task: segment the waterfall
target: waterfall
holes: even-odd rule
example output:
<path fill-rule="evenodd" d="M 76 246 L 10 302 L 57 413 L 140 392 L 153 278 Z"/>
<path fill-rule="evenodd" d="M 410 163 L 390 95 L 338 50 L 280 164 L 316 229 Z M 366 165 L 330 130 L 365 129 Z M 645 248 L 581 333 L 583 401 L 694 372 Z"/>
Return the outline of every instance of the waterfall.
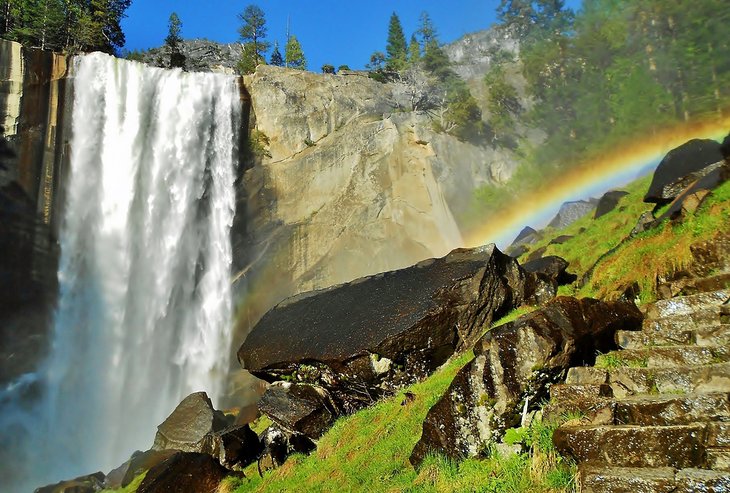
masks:
<path fill-rule="evenodd" d="M 234 185 L 237 133 L 240 123 L 240 100 L 235 77 L 158 69 L 96 53 L 75 58 L 71 158 L 61 236 L 60 289 L 51 353 L 39 377 L 42 396 L 34 408 L 24 444 L 34 464 L 32 486 L 119 466 L 134 450 L 150 448 L 157 426 L 187 393 L 205 389 L 215 402 L 221 394 L 228 363 L 231 310 L 230 276 L 231 254 L 230 232 L 235 206 Z"/>

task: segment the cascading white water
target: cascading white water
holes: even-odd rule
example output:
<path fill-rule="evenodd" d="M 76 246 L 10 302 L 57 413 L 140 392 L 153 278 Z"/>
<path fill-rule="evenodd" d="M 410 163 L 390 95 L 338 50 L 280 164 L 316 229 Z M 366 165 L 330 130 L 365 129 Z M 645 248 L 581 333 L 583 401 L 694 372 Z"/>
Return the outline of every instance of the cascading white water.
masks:
<path fill-rule="evenodd" d="M 234 184 L 237 132 L 240 122 L 240 100 L 235 77 L 212 74 L 193 74 L 153 68 L 100 54 L 77 57 L 74 66 L 73 140 L 61 238 L 60 295 L 51 354 L 42 378 L 44 393 L 28 440 L 34 455 L 34 486 L 120 465 L 135 449 L 149 449 L 157 426 L 186 394 L 203 389 L 216 401 L 228 364 L 231 307 L 230 282 L 231 247 L 230 232 L 235 205 Z"/>

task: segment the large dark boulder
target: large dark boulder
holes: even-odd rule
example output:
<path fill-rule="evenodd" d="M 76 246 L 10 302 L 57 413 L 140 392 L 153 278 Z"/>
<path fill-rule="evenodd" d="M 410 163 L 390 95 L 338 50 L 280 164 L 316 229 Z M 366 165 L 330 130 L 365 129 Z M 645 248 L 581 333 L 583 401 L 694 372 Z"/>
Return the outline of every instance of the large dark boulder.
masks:
<path fill-rule="evenodd" d="M 209 455 L 189 452 L 179 452 L 150 469 L 137 490 L 138 493 L 216 492 L 220 483 L 229 471 Z"/>
<path fill-rule="evenodd" d="M 271 382 L 278 380 L 292 380 L 321 386 L 329 392 L 338 407 L 346 412 L 354 411 L 393 388 L 426 376 L 457 350 L 472 344 L 491 320 L 528 301 L 533 303 L 552 298 L 555 292 L 554 283 L 524 271 L 515 260 L 490 245 L 482 248 L 455 250 L 444 258 L 427 260 L 408 268 L 364 278 L 328 289 L 296 296 L 283 302 L 268 312 L 254 328 L 238 352 L 239 362 L 254 375 Z"/>
<path fill-rule="evenodd" d="M 119 489 L 125 487 L 129 484 L 140 474 L 149 470 L 178 452 L 177 450 L 149 450 L 144 452 L 138 451 L 134 453 L 130 459 L 107 474 L 103 484 L 106 489 Z"/>
<path fill-rule="evenodd" d="M 517 425 L 526 402 L 528 409 L 534 409 L 540 401 L 547 398 L 550 385 L 563 379 L 569 367 L 593 361 L 597 350 L 604 351 L 614 347 L 614 332 L 619 329 L 640 329 L 643 314 L 632 304 L 615 302 L 607 303 L 592 299 L 578 299 L 567 297 L 558 297 L 543 307 L 514 321 L 492 329 L 479 340 L 474 348 L 475 358 L 460 371 L 445 394 L 430 410 L 424 422 L 422 436 L 409 459 L 414 466 L 418 466 L 429 451 L 439 452 L 455 459 L 478 455 L 487 449 L 488 444 L 500 438 L 505 429 Z"/>
<path fill-rule="evenodd" d="M 214 409 L 210 400 L 205 392 L 197 392 L 186 397 L 166 420 L 159 426 L 152 449 L 154 451 L 175 450 L 208 454 L 216 459 L 225 467 L 244 466 L 255 461 L 263 448 L 257 436 L 250 428 L 248 424 L 240 425 L 233 425 L 234 419 L 227 417 L 221 412 Z"/>
<path fill-rule="evenodd" d="M 542 275 L 554 281 L 559 285 L 569 284 L 573 282 L 577 279 L 576 275 L 567 273 L 566 270 L 570 263 L 559 256 L 547 256 L 541 258 L 529 261 L 522 265 L 523 269 L 529 272 Z"/>
<path fill-rule="evenodd" d="M 599 218 L 615 209 L 621 198 L 628 194 L 628 192 L 616 190 L 605 193 L 599 200 L 595 210 L 594 219 Z"/>
<path fill-rule="evenodd" d="M 563 203 L 555 217 L 549 222 L 548 227 L 556 229 L 563 229 L 584 216 L 594 209 L 597 202 L 594 198 L 589 200 L 583 200 L 567 202 Z"/>
<path fill-rule="evenodd" d="M 671 203 L 665 212 L 655 220 L 652 226 L 658 225 L 666 219 L 676 220 L 682 218 L 684 215 L 694 213 L 710 194 L 710 192 L 722 184 L 730 178 L 730 164 L 722 162 L 720 165 L 707 167 L 702 171 L 707 173 L 703 174 L 693 181 L 684 189 L 680 191 Z"/>
<path fill-rule="evenodd" d="M 161 450 L 172 449 L 190 452 L 202 452 L 206 441 L 206 437 L 211 433 L 225 429 L 230 423 L 223 413 L 214 409 L 211 401 L 205 392 L 197 392 L 187 396 L 158 428 L 153 445 L 153 450 Z"/>
<path fill-rule="evenodd" d="M 259 403 L 259 410 L 281 427 L 291 432 L 302 434 L 314 439 L 318 438 L 333 424 L 336 417 L 340 414 L 333 400 L 325 389 L 316 385 L 304 384 L 291 384 L 287 382 L 276 382 L 267 389 Z"/>
<path fill-rule="evenodd" d="M 670 151 L 659 164 L 655 172 L 648 190 L 644 198 L 644 202 L 662 204 L 668 203 L 675 198 L 691 183 L 703 175 L 702 170 L 713 164 L 723 161 L 721 146 L 718 142 L 708 139 L 693 139 Z"/>
<path fill-rule="evenodd" d="M 260 439 L 263 446 L 263 451 L 260 456 L 258 462 L 258 467 L 260 475 L 264 472 L 281 466 L 289 455 L 293 453 L 298 453 L 307 454 L 313 451 L 316 447 L 315 443 L 308 437 L 299 433 L 293 433 L 283 429 L 276 424 L 272 424 L 261 434 Z"/>

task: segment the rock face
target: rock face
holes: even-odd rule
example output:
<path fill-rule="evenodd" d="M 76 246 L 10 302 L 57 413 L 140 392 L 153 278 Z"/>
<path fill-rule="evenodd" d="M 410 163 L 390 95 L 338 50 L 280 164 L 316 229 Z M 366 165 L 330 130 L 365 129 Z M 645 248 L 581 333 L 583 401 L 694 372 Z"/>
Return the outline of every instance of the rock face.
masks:
<path fill-rule="evenodd" d="M 523 271 L 514 260 L 490 245 L 479 249 L 457 250 L 443 258 L 427 260 L 409 268 L 369 277 L 321 291 L 300 295 L 287 300 L 268 312 L 256 326 L 239 350 L 238 356 L 243 366 L 256 376 L 271 381 L 287 378 L 318 385 L 330 392 L 336 404 L 347 412 L 357 409 L 389 388 L 424 376 L 443 363 L 454 351 L 471 343 L 491 320 L 528 300 L 548 299 L 555 293 L 555 285 L 543 278 Z"/>
<path fill-rule="evenodd" d="M 322 75 L 261 65 L 254 75 L 244 77 L 244 84 L 251 97 L 252 135 L 262 147 L 258 162 L 245 172 L 242 182 L 245 217 L 240 218 L 242 226 L 234 232 L 234 251 L 239 252 L 235 267 L 238 292 L 247 293 L 247 304 L 241 315 L 237 338 L 242 340 L 253 324 L 273 305 L 295 293 L 319 289 L 371 274 L 405 267 L 426 258 L 443 255 L 461 244 L 461 236 L 455 217 L 469 206 L 469 191 L 484 183 L 506 180 L 515 166 L 509 152 L 469 144 L 443 133 L 434 133 L 428 115 L 412 111 L 411 95 L 406 84 L 377 82 L 362 74 Z"/>
<path fill-rule="evenodd" d="M 104 488 L 105 475 L 101 472 L 96 473 L 79 477 L 72 480 L 64 481 L 55 484 L 37 488 L 34 493 L 96 493 L 100 491 Z"/>
<path fill-rule="evenodd" d="M 584 200 L 568 202 L 564 203 L 560 208 L 558 212 L 548 225 L 548 227 L 559 229 L 565 228 L 591 211 L 596 207 L 596 202 L 594 198 L 590 200 Z"/>
<path fill-rule="evenodd" d="M 656 170 L 649 188 L 644 198 L 644 202 L 663 204 L 672 200 L 692 182 L 701 177 L 702 173 L 697 173 L 711 165 L 723 161 L 723 155 L 720 149 L 721 145 L 713 140 L 707 139 L 703 140 L 693 139 L 670 151 L 662 160 Z"/>
<path fill-rule="evenodd" d="M 0 40 L 0 249 L 4 253 L 0 258 L 0 341 L 0 385 L 34 369 L 37 359 L 43 356 L 48 322 L 56 294 L 57 238 L 60 199 L 59 188 L 67 158 L 65 143 L 69 135 L 70 121 L 65 116 L 67 58 L 47 52 L 22 48 L 18 43 Z"/>
<path fill-rule="evenodd" d="M 561 380 L 570 366 L 593 359 L 597 350 L 605 351 L 613 346 L 613 336 L 617 329 L 640 328 L 642 315 L 634 305 L 625 303 L 606 303 L 591 299 L 559 297 L 542 308 L 519 319 L 491 330 L 478 341 L 474 349 L 476 358 L 459 372 L 444 396 L 429 412 L 424 422 L 422 436 L 411 456 L 411 463 L 418 466 L 429 451 L 439 452 L 451 457 L 466 457 L 479 455 L 490 441 L 497 439 L 504 430 L 519 423 L 520 414 L 526 404 L 535 406 L 546 397 L 550 385 Z"/>

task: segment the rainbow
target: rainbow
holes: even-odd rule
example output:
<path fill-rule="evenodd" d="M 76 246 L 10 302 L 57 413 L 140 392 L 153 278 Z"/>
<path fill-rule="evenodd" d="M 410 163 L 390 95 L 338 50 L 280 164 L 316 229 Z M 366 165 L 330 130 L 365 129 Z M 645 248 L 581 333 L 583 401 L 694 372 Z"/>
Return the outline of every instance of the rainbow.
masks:
<path fill-rule="evenodd" d="M 490 218 L 486 224 L 464 235 L 464 246 L 471 247 L 492 243 L 502 246 L 508 245 L 522 228 L 529 225 L 536 228 L 542 227 L 553 217 L 564 202 L 599 196 L 612 188 L 622 186 L 655 167 L 669 150 L 695 138 L 706 138 L 721 140 L 730 130 L 730 116 L 713 120 L 685 123 L 642 138 L 641 142 L 633 142 L 599 158 L 584 162 L 571 170 L 569 174 L 547 184 L 540 190 L 535 192 L 502 210 L 494 217 Z"/>

